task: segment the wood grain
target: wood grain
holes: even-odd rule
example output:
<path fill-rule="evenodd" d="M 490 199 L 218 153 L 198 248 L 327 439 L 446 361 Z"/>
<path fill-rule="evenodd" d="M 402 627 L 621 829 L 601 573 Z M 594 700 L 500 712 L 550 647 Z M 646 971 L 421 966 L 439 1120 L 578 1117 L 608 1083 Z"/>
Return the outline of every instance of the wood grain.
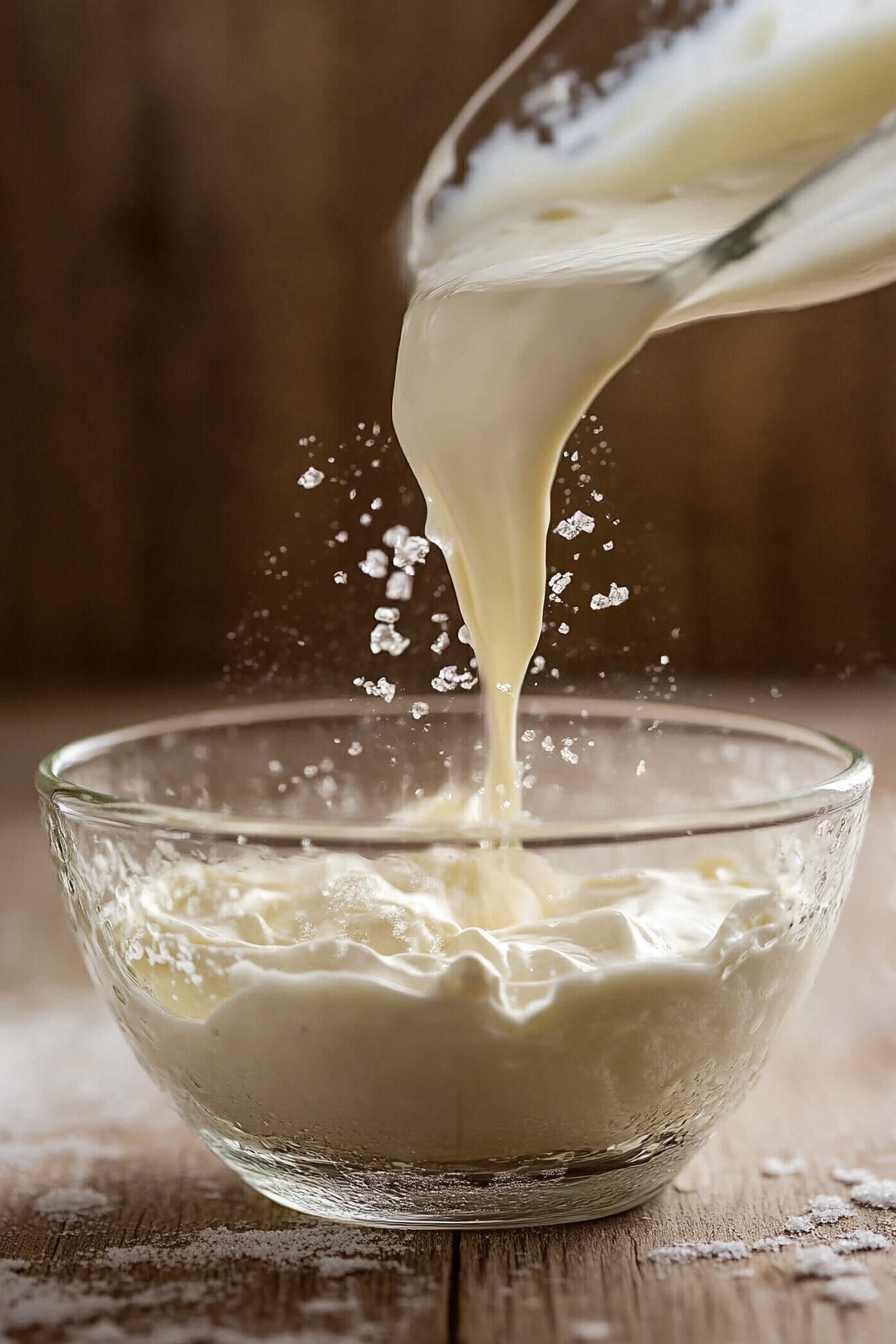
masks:
<path fill-rule="evenodd" d="M 3 390 L 0 562 L 9 578 L 0 595 L 1 679 L 13 681 L 221 673 L 229 632 L 269 605 L 263 551 L 288 544 L 299 594 L 282 626 L 301 630 L 283 638 L 279 670 L 294 681 L 333 677 L 332 568 L 310 581 L 337 517 L 363 541 L 344 491 L 322 510 L 300 496 L 295 480 L 308 462 L 298 439 L 314 433 L 341 466 L 354 463 L 356 423 L 388 422 L 392 368 L 403 303 L 394 226 L 430 147 L 462 102 L 544 10 L 544 1 L 330 0 L 3 0 L 0 21 L 0 384 Z M 677 668 L 806 671 L 896 655 L 895 390 L 889 363 L 896 304 L 891 291 L 809 314 L 719 324 L 656 341 L 599 403 L 616 465 L 593 469 L 620 523 L 613 556 L 583 557 L 576 578 L 598 587 L 614 578 L 640 590 L 635 601 L 568 652 L 561 639 L 551 655 L 583 681 L 654 663 L 678 628 Z M 377 486 L 417 526 L 423 511 L 399 454 L 388 453 Z M 368 619 L 362 594 L 342 622 Z M 438 569 L 421 602 L 444 582 Z M 433 675 L 424 645 L 420 678 Z"/>
<path fill-rule="evenodd" d="M 406 1235 L 338 1229 L 290 1214 L 249 1191 L 186 1131 L 139 1073 L 89 990 L 63 917 L 28 783 L 28 765 L 54 742 L 129 719 L 189 707 L 194 693 L 49 700 L 34 696 L 1 702 L 0 817 L 0 1055 L 20 1068 L 4 1075 L 0 1116 L 20 1114 L 19 1129 L 0 1131 L 0 1329 L 16 1344 L 125 1344 L 126 1340 L 221 1344 L 276 1336 L 279 1344 L 327 1344 L 341 1337 L 359 1344 L 577 1344 L 598 1338 L 624 1344 L 890 1344 L 896 1302 L 895 1251 L 865 1257 L 880 1299 L 868 1307 L 846 1310 L 824 1299 L 822 1282 L 795 1280 L 792 1251 L 734 1262 L 659 1266 L 648 1259 L 653 1249 L 687 1240 L 746 1240 L 773 1235 L 816 1194 L 846 1192 L 830 1177 L 833 1164 L 868 1166 L 881 1176 L 896 1177 L 896 984 L 896 922 L 889 904 L 896 827 L 896 718 L 892 683 L 786 687 L 772 710 L 871 745 L 878 763 L 877 791 L 859 874 L 821 978 L 753 1094 L 668 1191 L 638 1210 L 603 1222 L 544 1229 Z M 212 1255 L 202 1237 L 223 1229 L 241 1233 L 288 1233 L 295 1253 L 286 1265 L 274 1254 Z M 55 1220 L 37 1202 L 65 1186 L 94 1189 L 109 1202 L 97 1216 Z M 806 1173 L 771 1179 L 759 1174 L 765 1157 L 805 1157 Z M 896 1236 L 896 1216 L 866 1210 L 843 1226 L 859 1224 Z M 72 1099 L 54 1125 L 35 1100 L 68 1087 Z M 742 708 L 749 690 L 708 685 L 702 693 Z M 44 1055 L 15 1056 L 16 1042 L 41 1041 Z M 16 1308 L 16 1282 L 30 1283 L 28 1298 Z M 5 1260 L 29 1261 L 28 1269 L 3 1271 Z M 34 1129 L 23 1137 L 20 1117 L 33 1113 Z M 124 1263 L 107 1263 L 117 1247 L 130 1252 Z M 61 1039 L 47 1033 L 47 1021 L 59 1024 Z M 38 1014 L 56 1011 L 37 1031 Z"/>

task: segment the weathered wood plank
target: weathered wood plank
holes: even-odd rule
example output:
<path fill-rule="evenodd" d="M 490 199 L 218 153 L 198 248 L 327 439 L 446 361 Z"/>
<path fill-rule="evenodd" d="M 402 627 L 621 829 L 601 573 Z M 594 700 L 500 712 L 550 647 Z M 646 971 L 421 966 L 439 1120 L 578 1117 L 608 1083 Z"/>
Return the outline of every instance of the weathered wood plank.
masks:
<path fill-rule="evenodd" d="M 541 0 L 499 4 L 326 0 L 200 0 L 185 7 L 170 0 L 5 0 L 0 21 L 0 376 L 4 397 L 0 530 L 3 677 L 221 671 L 228 632 L 254 604 L 252 573 L 264 548 L 288 542 L 298 566 L 322 553 L 330 521 L 295 498 L 300 436 L 312 433 L 335 448 L 360 420 L 387 422 L 392 366 L 402 307 L 393 227 L 428 150 L 459 105 L 543 11 Z M 621 517 L 612 576 L 648 591 L 590 632 L 595 646 L 557 649 L 580 679 L 646 665 L 664 651 L 683 669 L 804 669 L 896 656 L 894 535 L 896 410 L 889 362 L 896 298 L 889 292 L 826 310 L 712 326 L 655 342 L 599 403 L 618 465 L 605 482 Z M 326 624 L 331 589 L 320 583 L 303 604 L 309 630 Z M 395 453 L 383 467 L 383 493 L 407 484 L 408 473 Z M 610 562 L 601 554 L 580 564 L 577 579 L 600 586 Z M 293 642 L 285 650 L 288 675 L 304 674 L 307 657 Z M 659 648 L 679 626 L 676 649 Z"/>
<path fill-rule="evenodd" d="M 122 1330 L 142 1341 L 157 1336 L 220 1344 L 278 1333 L 292 1344 L 343 1337 L 356 1341 L 467 1344 L 578 1344 L 605 1336 L 613 1344 L 890 1344 L 896 1293 L 892 1251 L 865 1257 L 880 1300 L 852 1312 L 824 1300 L 822 1282 L 795 1282 L 792 1250 L 734 1262 L 658 1266 L 648 1260 L 650 1250 L 686 1240 L 753 1239 L 775 1233 L 817 1193 L 846 1193 L 831 1177 L 831 1165 L 867 1166 L 882 1176 L 896 1177 L 896 1052 L 894 1048 L 896 928 L 886 905 L 892 867 L 896 742 L 892 684 L 872 690 L 787 688 L 773 709 L 874 746 L 879 786 L 858 877 L 820 981 L 752 1096 L 671 1189 L 649 1205 L 605 1222 L 549 1229 L 393 1237 L 375 1232 L 348 1233 L 293 1217 L 248 1191 L 182 1129 L 131 1063 L 104 1010 L 87 999 L 29 792 L 26 764 L 53 743 L 118 721 L 165 712 L 165 699 L 20 701 L 0 707 L 3 881 L 0 885 L 0 1043 L 8 1066 L 0 1098 L 0 1238 L 0 1257 L 32 1262 L 0 1279 L 0 1323 L 25 1278 L 30 1285 L 23 1308 L 38 1322 L 55 1309 L 57 1324 L 42 1331 L 5 1327 L 16 1344 L 77 1344 Z M 58 1220 L 35 1202 L 66 1187 L 95 1189 L 109 1204 L 94 1215 Z M 806 1157 L 807 1171 L 771 1180 L 759 1173 L 765 1157 Z M 896 1236 L 894 1215 L 863 1211 L 834 1230 L 859 1224 Z M 282 1233 L 284 1239 L 251 1243 L 251 1233 Z M 15 1056 L 16 1041 L 43 1051 Z M 60 1111 L 58 1098 L 66 1080 L 71 1088 Z M 224 1227 L 250 1238 L 229 1241 Z"/>

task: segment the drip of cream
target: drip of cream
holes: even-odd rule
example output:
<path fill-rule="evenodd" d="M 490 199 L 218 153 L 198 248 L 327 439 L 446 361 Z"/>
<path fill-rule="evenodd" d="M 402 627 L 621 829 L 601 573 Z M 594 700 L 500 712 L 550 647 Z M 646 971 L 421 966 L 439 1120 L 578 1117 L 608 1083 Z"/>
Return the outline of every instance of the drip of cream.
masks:
<path fill-rule="evenodd" d="M 597 393 L 653 332 L 714 315 L 827 301 L 883 284 L 896 276 L 896 155 L 890 146 L 842 177 L 842 193 L 822 202 L 810 217 L 685 296 L 661 279 L 664 272 L 780 195 L 875 127 L 896 102 L 896 0 L 734 0 L 648 55 L 607 97 L 588 100 L 574 114 L 555 108 L 552 142 L 502 124 L 472 155 L 464 183 L 439 190 L 454 164 L 452 143 L 439 145 L 418 189 L 411 252 L 417 284 L 405 318 L 397 362 L 393 412 L 398 437 L 428 503 L 427 533 L 443 549 L 478 662 L 489 727 L 489 764 L 483 795 L 469 804 L 494 819 L 519 810 L 515 717 L 523 681 L 541 632 L 550 487 L 564 443 Z"/>

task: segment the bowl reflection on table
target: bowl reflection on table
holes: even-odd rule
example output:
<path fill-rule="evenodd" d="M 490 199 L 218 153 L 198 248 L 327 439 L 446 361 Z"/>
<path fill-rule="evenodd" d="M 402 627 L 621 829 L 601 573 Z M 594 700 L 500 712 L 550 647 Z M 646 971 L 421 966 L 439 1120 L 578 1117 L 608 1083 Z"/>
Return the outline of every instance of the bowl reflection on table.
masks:
<path fill-rule="evenodd" d="M 669 1181 L 755 1081 L 781 1023 L 813 981 L 853 874 L 873 775 L 863 754 L 820 733 L 737 714 L 566 697 L 524 700 L 519 728 L 525 817 L 498 827 L 462 816 L 444 800 L 477 793 L 484 767 L 482 724 L 469 700 L 429 706 L 332 700 L 221 710 L 131 728 L 62 748 L 39 767 L 38 784 L 53 854 L 86 963 L 145 1068 L 207 1145 L 254 1186 L 282 1204 L 320 1216 L 378 1224 L 473 1226 L 560 1222 L 615 1213 L 649 1198 Z"/>

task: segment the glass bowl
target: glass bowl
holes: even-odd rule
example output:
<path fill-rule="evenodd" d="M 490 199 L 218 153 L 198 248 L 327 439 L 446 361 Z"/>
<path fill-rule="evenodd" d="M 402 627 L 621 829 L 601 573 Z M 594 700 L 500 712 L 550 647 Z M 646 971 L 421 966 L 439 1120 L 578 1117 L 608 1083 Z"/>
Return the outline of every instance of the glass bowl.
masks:
<path fill-rule="evenodd" d="M 36 776 L 51 848 L 86 964 L 145 1069 L 211 1150 L 268 1197 L 306 1213 L 361 1223 L 461 1227 L 562 1222 L 617 1213 L 648 1199 L 670 1180 L 755 1081 L 783 1019 L 814 979 L 854 870 L 873 776 L 863 753 L 814 731 L 732 713 L 572 697 L 524 699 L 519 728 L 525 815 L 497 827 L 466 818 L 456 800 L 478 789 L 484 760 L 482 721 L 471 698 L 437 703 L 326 700 L 227 709 L 137 726 L 70 745 L 45 759 Z"/>

